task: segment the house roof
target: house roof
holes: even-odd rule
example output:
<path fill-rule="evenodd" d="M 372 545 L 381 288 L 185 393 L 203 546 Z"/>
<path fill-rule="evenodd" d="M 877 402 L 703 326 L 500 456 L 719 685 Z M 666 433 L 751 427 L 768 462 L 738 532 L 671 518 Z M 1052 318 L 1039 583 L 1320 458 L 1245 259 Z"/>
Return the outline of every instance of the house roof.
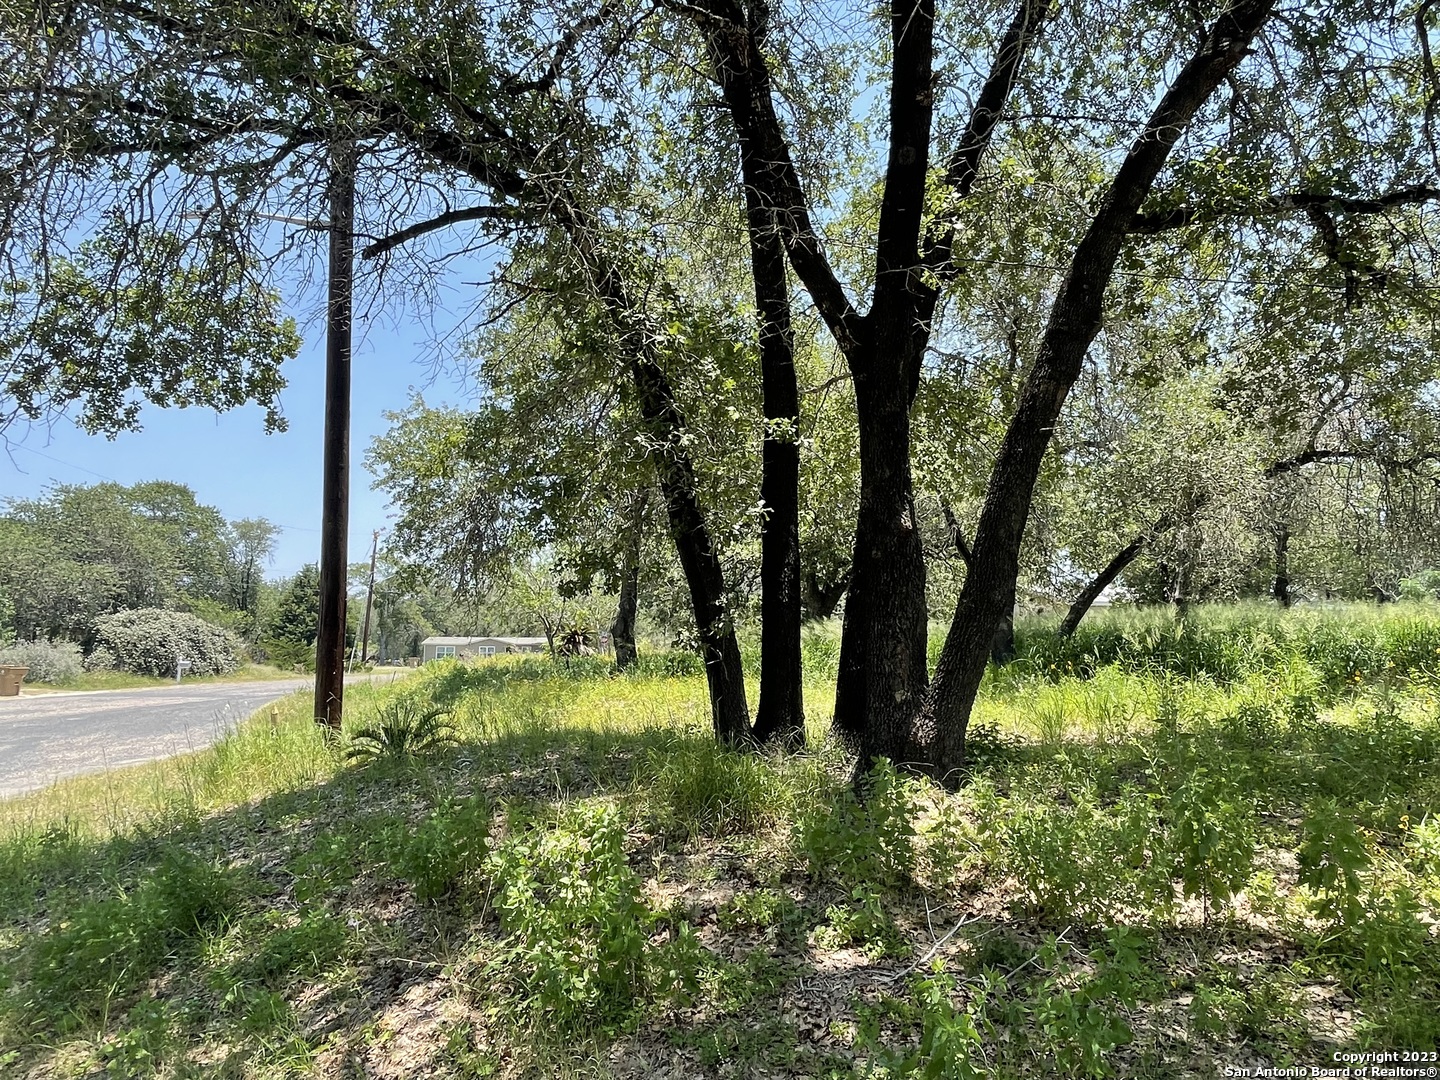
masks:
<path fill-rule="evenodd" d="M 433 636 L 422 640 L 421 645 L 458 646 L 487 643 L 495 643 L 511 646 L 535 646 L 547 644 L 547 638 L 541 637 L 470 636 L 466 637 L 448 636 Z"/>

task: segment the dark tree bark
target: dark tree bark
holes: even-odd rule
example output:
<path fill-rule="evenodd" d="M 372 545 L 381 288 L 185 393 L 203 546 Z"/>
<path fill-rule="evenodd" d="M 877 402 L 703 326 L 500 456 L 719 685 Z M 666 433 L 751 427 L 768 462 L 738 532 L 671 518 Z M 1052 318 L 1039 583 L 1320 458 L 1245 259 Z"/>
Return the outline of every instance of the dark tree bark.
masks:
<path fill-rule="evenodd" d="M 801 660 L 801 596 L 799 542 L 799 395 L 794 360 L 785 252 L 769 213 L 752 194 L 747 200 L 751 209 L 749 224 L 752 265 L 759 313 L 764 416 L 766 427 L 763 444 L 761 497 L 766 510 L 761 539 L 761 605 L 762 635 L 760 691 L 754 734 L 757 744 L 773 743 L 792 750 L 804 747 L 805 736 Z"/>
<path fill-rule="evenodd" d="M 926 745 L 938 776 L 946 783 L 957 783 L 964 756 L 965 731 L 985 666 L 991 637 L 1018 575 L 1018 556 L 1038 474 L 1063 402 L 1080 371 L 1084 355 L 1099 329 L 1103 299 L 1128 230 L 1176 142 L 1202 105 L 1248 52 L 1251 42 L 1273 7 L 1273 0 L 1239 0 L 1208 31 L 1195 54 L 1178 72 L 1116 174 L 1076 251 L 1054 304 L 1039 349 L 997 456 L 973 544 L 974 562 L 964 584 L 925 707 L 917 722 L 916 740 Z"/>
<path fill-rule="evenodd" d="M 855 384 L 860 447 L 860 506 L 842 636 L 834 730 L 859 752 L 862 772 L 879 755 L 906 762 L 914 755 L 909 732 L 926 687 L 925 567 L 913 500 L 909 417 L 939 291 L 933 280 L 952 273 L 953 229 L 927 238 L 924 254 L 920 251 L 934 101 L 932 84 L 934 0 L 892 0 L 892 66 L 888 163 L 880 210 L 874 294 L 870 312 L 863 318 L 855 311 L 821 250 L 772 100 L 770 79 L 754 30 L 763 8 L 753 7 L 754 20 L 734 0 L 705 0 L 680 7 L 701 27 L 716 70 L 722 73 L 726 102 L 737 128 L 758 159 L 756 175 L 745 180 L 775 212 L 790 261 L 846 358 Z M 1022 0 L 959 146 L 946 163 L 945 183 L 960 197 L 968 196 L 1022 59 L 1049 8 L 1048 0 Z"/>
<path fill-rule="evenodd" d="M 1292 603 L 1288 562 L 1288 551 L 1291 534 L 1287 525 L 1281 524 L 1277 529 L 1275 537 L 1274 560 L 1274 581 L 1272 591 L 1273 598 L 1283 607 L 1288 608 Z"/>
<path fill-rule="evenodd" d="M 849 584 L 849 571 L 847 570 L 837 581 L 822 583 L 814 571 L 807 572 L 802 581 L 802 613 L 804 618 L 812 620 L 822 620 L 830 618 L 842 598 L 844 598 Z"/>
<path fill-rule="evenodd" d="M 753 136 L 754 124 L 737 124 L 752 274 L 758 316 L 764 421 L 761 497 L 765 510 L 761 536 L 761 616 L 762 632 L 760 694 L 753 735 L 757 745 L 774 744 L 790 749 L 803 748 L 805 741 L 801 656 L 801 579 L 799 545 L 799 391 L 795 366 L 786 253 L 773 208 L 761 197 L 759 187 L 764 181 L 764 152 Z M 732 113 L 753 109 L 749 83 L 723 52 L 712 52 L 712 60 Z M 747 12 L 747 44 L 763 37 L 766 9 L 756 2 Z"/>
<path fill-rule="evenodd" d="M 1174 522 L 1170 515 L 1164 515 L 1153 525 L 1115 555 L 1107 566 L 1089 582 L 1076 598 L 1059 626 L 1058 633 L 1061 637 L 1068 637 L 1072 635 L 1097 598 L 1143 551 L 1159 534 L 1168 530 Z"/>
<path fill-rule="evenodd" d="M 611 641 L 614 649 L 616 670 L 623 672 L 633 665 L 637 658 L 635 631 L 638 608 L 638 588 L 643 520 L 649 491 L 642 487 L 636 494 L 632 504 L 622 561 L 619 594 L 616 615 L 610 628 Z"/>
<path fill-rule="evenodd" d="M 657 363 L 632 354 L 629 364 L 640 395 L 641 412 L 655 440 L 663 443 L 650 451 L 664 499 L 671 532 L 684 573 L 701 643 L 716 740 L 730 746 L 748 745 L 752 737 L 740 651 L 729 611 L 723 571 L 698 500 L 694 466 L 677 436 L 686 429 L 667 377 Z"/>

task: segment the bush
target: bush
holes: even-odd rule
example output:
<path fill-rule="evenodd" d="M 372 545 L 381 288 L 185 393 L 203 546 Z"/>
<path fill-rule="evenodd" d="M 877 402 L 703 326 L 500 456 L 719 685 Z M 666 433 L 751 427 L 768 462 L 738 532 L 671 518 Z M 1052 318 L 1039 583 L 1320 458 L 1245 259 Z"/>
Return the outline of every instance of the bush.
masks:
<path fill-rule="evenodd" d="M 116 659 L 112 651 L 104 646 L 94 648 L 84 659 L 84 670 L 88 672 L 108 672 L 116 670 L 117 666 Z"/>
<path fill-rule="evenodd" d="M 31 642 L 18 642 L 0 651 L 0 664 L 28 667 L 27 681 L 60 684 L 72 682 L 79 678 L 84 670 L 79 646 L 70 642 L 35 641 Z"/>
<path fill-rule="evenodd" d="M 477 794 L 463 800 L 450 800 L 436 807 L 432 814 L 412 830 L 403 828 L 384 837 L 391 867 L 399 877 L 412 885 L 418 900 L 425 903 L 437 902 L 462 890 L 466 878 L 483 868 L 488 852 L 488 834 L 491 810 L 483 795 Z"/>
<path fill-rule="evenodd" d="M 640 898 L 640 879 L 628 864 L 624 850 L 625 830 L 610 809 L 570 809 L 553 828 L 536 827 L 513 836 L 490 856 L 489 869 L 496 888 L 496 907 L 508 940 L 501 956 L 494 962 L 494 974 L 516 985 L 526 1010 L 565 1031 L 616 1029 L 623 1023 L 644 989 L 648 913 Z"/>
<path fill-rule="evenodd" d="M 100 617 L 95 622 L 96 646 L 112 653 L 119 668 L 135 673 L 160 677 L 175 675 L 177 658 L 190 662 L 189 673 L 195 675 L 225 674 L 235 669 L 242 654 L 242 644 L 234 634 L 186 613 L 162 609 L 137 609 Z"/>
<path fill-rule="evenodd" d="M 804 814 L 796 825 L 795 848 L 806 860 L 812 877 L 818 880 L 832 878 L 846 885 L 902 886 L 911 880 L 915 866 L 915 831 L 913 820 L 919 783 L 899 773 L 887 759 L 881 759 L 865 777 L 866 797 L 862 804 L 850 789 L 838 793 L 831 804 L 822 804 Z"/>

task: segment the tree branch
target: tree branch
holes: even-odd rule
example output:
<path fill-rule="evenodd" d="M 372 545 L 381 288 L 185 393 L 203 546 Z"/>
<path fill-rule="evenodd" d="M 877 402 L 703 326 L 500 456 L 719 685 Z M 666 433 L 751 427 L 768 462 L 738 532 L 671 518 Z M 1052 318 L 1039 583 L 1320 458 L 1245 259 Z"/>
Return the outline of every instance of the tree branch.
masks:
<path fill-rule="evenodd" d="M 424 234 L 451 226 L 460 222 L 493 219 L 525 220 L 528 216 L 518 207 L 485 205 L 447 211 L 433 218 L 415 223 L 369 244 L 361 252 L 363 258 L 371 259 Z"/>
<path fill-rule="evenodd" d="M 974 557 L 972 551 L 965 539 L 962 527 L 947 500 L 941 499 L 941 508 L 946 521 L 949 536 L 957 552 L 967 568 L 973 567 Z"/>
<path fill-rule="evenodd" d="M 1384 194 L 1368 197 L 1352 197 L 1320 192 L 1294 192 L 1265 197 L 1257 202 L 1241 202 L 1205 207 L 1186 205 L 1167 210 L 1135 215 L 1127 230 L 1131 234 L 1151 235 L 1195 225 L 1209 224 L 1233 217 L 1261 218 L 1316 210 L 1324 212 L 1375 215 L 1399 207 L 1440 201 L 1440 189 L 1424 185 L 1410 185 Z"/>
<path fill-rule="evenodd" d="M 950 188 L 952 200 L 963 200 L 972 192 L 984 153 L 988 148 L 1024 59 L 1039 36 L 1050 10 L 1051 0 L 1020 0 L 1017 10 L 997 50 L 991 70 L 975 103 L 964 134 L 947 161 L 944 183 Z M 956 269 L 952 259 L 956 224 L 948 222 L 942 235 L 928 239 L 925 260 L 927 266 L 944 278 L 953 275 Z"/>
<path fill-rule="evenodd" d="M 823 250 L 810 217 L 808 199 L 803 190 L 775 109 L 768 66 L 742 9 L 732 0 L 664 0 L 666 6 L 692 21 L 701 34 L 739 137 L 742 155 L 754 155 L 756 187 L 762 202 L 772 209 L 789 259 L 843 353 L 851 355 L 861 333 L 861 322 Z"/>
<path fill-rule="evenodd" d="M 1381 454 L 1373 450 L 1334 448 L 1313 448 L 1292 457 L 1274 463 L 1265 470 L 1265 479 L 1271 479 L 1298 470 L 1309 464 L 1340 461 L 1370 461 L 1388 470 L 1418 472 L 1425 463 L 1440 462 L 1440 451 L 1422 452 L 1407 458 L 1398 458 Z"/>

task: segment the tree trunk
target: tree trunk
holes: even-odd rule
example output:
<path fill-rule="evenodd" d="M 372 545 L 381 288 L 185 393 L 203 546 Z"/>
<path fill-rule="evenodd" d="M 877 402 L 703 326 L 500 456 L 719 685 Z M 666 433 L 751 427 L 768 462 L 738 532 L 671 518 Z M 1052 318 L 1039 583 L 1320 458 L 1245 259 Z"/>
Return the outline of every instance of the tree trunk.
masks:
<path fill-rule="evenodd" d="M 947 784 L 958 783 L 963 762 L 965 732 L 989 653 L 990 640 L 1018 579 L 1018 556 L 1040 468 L 1063 403 L 1080 372 L 1085 353 L 1100 328 L 1103 299 L 1128 230 L 1171 151 L 1197 111 L 1246 54 L 1274 0 L 1241 0 L 1224 12 L 1199 45 L 1199 49 L 1178 72 L 1118 170 L 1076 251 L 1052 309 L 1039 349 L 993 467 L 972 548 L 973 558 L 925 705 L 916 721 L 915 740 L 927 746 L 938 777 Z"/>
<path fill-rule="evenodd" d="M 1114 556 L 1110 562 L 1079 594 L 1068 610 L 1058 629 L 1059 636 L 1068 637 L 1072 635 L 1097 598 L 1141 553 L 1158 534 L 1171 528 L 1172 520 L 1168 515 L 1164 515 L 1148 530 L 1140 535 Z"/>
<path fill-rule="evenodd" d="M 822 584 L 813 570 L 805 574 L 802 584 L 802 617 L 809 620 L 824 620 L 832 617 L 835 609 L 846 593 L 849 583 L 849 570 L 836 581 Z"/>
<path fill-rule="evenodd" d="M 857 416 L 859 421 L 860 495 L 855 546 L 843 619 L 833 727 L 860 756 L 859 771 L 864 772 L 875 758 L 884 756 L 898 763 L 913 760 L 909 729 L 927 681 L 925 575 L 923 553 L 914 504 L 909 441 L 909 393 L 894 377 L 875 378 L 863 362 L 856 378 Z"/>
<path fill-rule="evenodd" d="M 643 487 L 637 492 L 633 503 L 622 563 L 619 595 L 616 615 L 610 630 L 612 644 L 614 648 L 616 669 L 623 672 L 635 663 L 637 656 L 635 629 L 638 607 L 638 588 L 643 517 L 648 491 Z"/>
<path fill-rule="evenodd" d="M 724 745 L 741 746 L 750 743 L 751 731 L 740 652 L 728 606 L 723 570 L 697 498 L 697 483 L 693 466 L 681 437 L 686 429 L 667 376 L 655 362 L 632 354 L 629 365 L 640 394 L 641 411 L 655 444 L 649 451 L 665 501 L 670 530 L 682 566 L 701 643 L 716 739 Z"/>
<path fill-rule="evenodd" d="M 760 693 L 753 735 L 757 745 L 774 744 L 798 750 L 805 745 L 801 643 L 801 595 L 799 541 L 799 393 L 795 367 L 786 256 L 772 210 L 763 205 L 755 185 L 760 169 L 753 146 L 741 138 L 742 172 L 745 182 L 749 244 L 758 315 L 764 421 L 761 497 L 765 510 L 761 538 L 761 611 L 762 633 Z"/>
<path fill-rule="evenodd" d="M 1290 581 L 1288 565 L 1288 549 L 1291 536 L 1288 526 L 1282 524 L 1278 527 L 1275 538 L 1274 561 L 1274 580 L 1272 592 L 1273 597 L 1282 607 L 1287 608 L 1291 605 Z"/>

